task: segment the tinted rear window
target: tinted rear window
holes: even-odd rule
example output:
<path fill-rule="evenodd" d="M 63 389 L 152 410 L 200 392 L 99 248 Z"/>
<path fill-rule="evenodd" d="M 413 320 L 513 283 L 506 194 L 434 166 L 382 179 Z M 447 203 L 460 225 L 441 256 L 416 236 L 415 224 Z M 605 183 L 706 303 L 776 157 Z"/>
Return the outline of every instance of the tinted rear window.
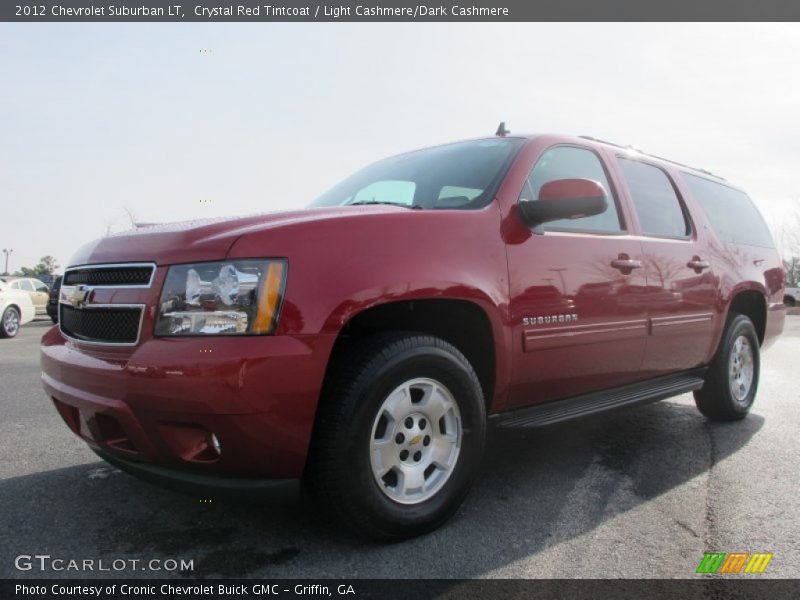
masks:
<path fill-rule="evenodd" d="M 757 208 L 745 193 L 725 185 L 686 173 L 682 175 L 694 198 L 701 207 L 718 236 L 724 241 L 732 243 L 773 248 L 774 244 L 770 232 Z"/>

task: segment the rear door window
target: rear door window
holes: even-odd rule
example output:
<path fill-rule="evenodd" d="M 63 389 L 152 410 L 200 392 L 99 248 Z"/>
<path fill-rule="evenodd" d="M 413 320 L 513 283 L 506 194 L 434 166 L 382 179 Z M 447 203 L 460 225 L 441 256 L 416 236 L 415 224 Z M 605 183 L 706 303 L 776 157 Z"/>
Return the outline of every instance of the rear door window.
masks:
<path fill-rule="evenodd" d="M 21 280 L 19 284 L 20 288 L 21 289 L 25 291 L 31 292 L 35 291 L 33 286 L 29 280 Z"/>
<path fill-rule="evenodd" d="M 662 169 L 646 163 L 618 156 L 618 163 L 630 193 L 644 235 L 659 237 L 684 238 L 691 234 L 691 229 L 684 210 L 674 186 L 668 176 Z"/>

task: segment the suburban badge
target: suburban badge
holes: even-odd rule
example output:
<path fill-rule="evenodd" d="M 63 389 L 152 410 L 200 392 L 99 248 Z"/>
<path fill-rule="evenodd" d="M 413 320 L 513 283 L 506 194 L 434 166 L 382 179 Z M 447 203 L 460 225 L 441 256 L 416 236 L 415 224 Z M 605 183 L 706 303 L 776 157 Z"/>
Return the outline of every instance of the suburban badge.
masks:
<path fill-rule="evenodd" d="M 529 317 L 525 317 L 521 320 L 524 326 L 566 323 L 572 322 L 576 322 L 579 316 L 575 313 L 566 313 L 568 314 L 563 314 Z"/>

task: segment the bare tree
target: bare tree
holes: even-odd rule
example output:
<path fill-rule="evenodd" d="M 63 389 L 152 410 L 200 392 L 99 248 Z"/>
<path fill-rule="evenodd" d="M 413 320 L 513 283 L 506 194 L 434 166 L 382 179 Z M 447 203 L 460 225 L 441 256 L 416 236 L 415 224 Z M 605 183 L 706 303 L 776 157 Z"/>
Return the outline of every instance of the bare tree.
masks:
<path fill-rule="evenodd" d="M 50 255 L 48 255 L 41 258 L 38 264 L 34 268 L 22 267 L 19 271 L 21 275 L 29 277 L 38 277 L 42 275 L 54 275 L 59 268 L 59 266 L 55 258 Z"/>
<path fill-rule="evenodd" d="M 794 210 L 783 221 L 779 227 L 776 235 L 779 248 L 783 256 L 786 274 L 787 286 L 792 287 L 800 287 L 800 200 L 794 200 Z"/>

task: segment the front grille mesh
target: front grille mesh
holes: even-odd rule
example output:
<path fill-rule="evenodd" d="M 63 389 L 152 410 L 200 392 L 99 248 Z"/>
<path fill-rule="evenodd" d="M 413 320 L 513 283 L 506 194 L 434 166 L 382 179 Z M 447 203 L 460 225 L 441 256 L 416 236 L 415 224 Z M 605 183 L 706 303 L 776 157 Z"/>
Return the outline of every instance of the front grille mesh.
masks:
<path fill-rule="evenodd" d="M 76 285 L 81 284 L 97 286 L 133 286 L 148 285 L 153 271 L 153 266 L 121 266 L 94 268 L 78 268 L 67 272 L 64 276 L 63 285 Z"/>
<path fill-rule="evenodd" d="M 65 334 L 79 340 L 103 343 L 132 344 L 137 342 L 142 309 L 137 307 L 105 308 L 98 308 L 78 309 L 61 304 L 60 327 Z"/>

